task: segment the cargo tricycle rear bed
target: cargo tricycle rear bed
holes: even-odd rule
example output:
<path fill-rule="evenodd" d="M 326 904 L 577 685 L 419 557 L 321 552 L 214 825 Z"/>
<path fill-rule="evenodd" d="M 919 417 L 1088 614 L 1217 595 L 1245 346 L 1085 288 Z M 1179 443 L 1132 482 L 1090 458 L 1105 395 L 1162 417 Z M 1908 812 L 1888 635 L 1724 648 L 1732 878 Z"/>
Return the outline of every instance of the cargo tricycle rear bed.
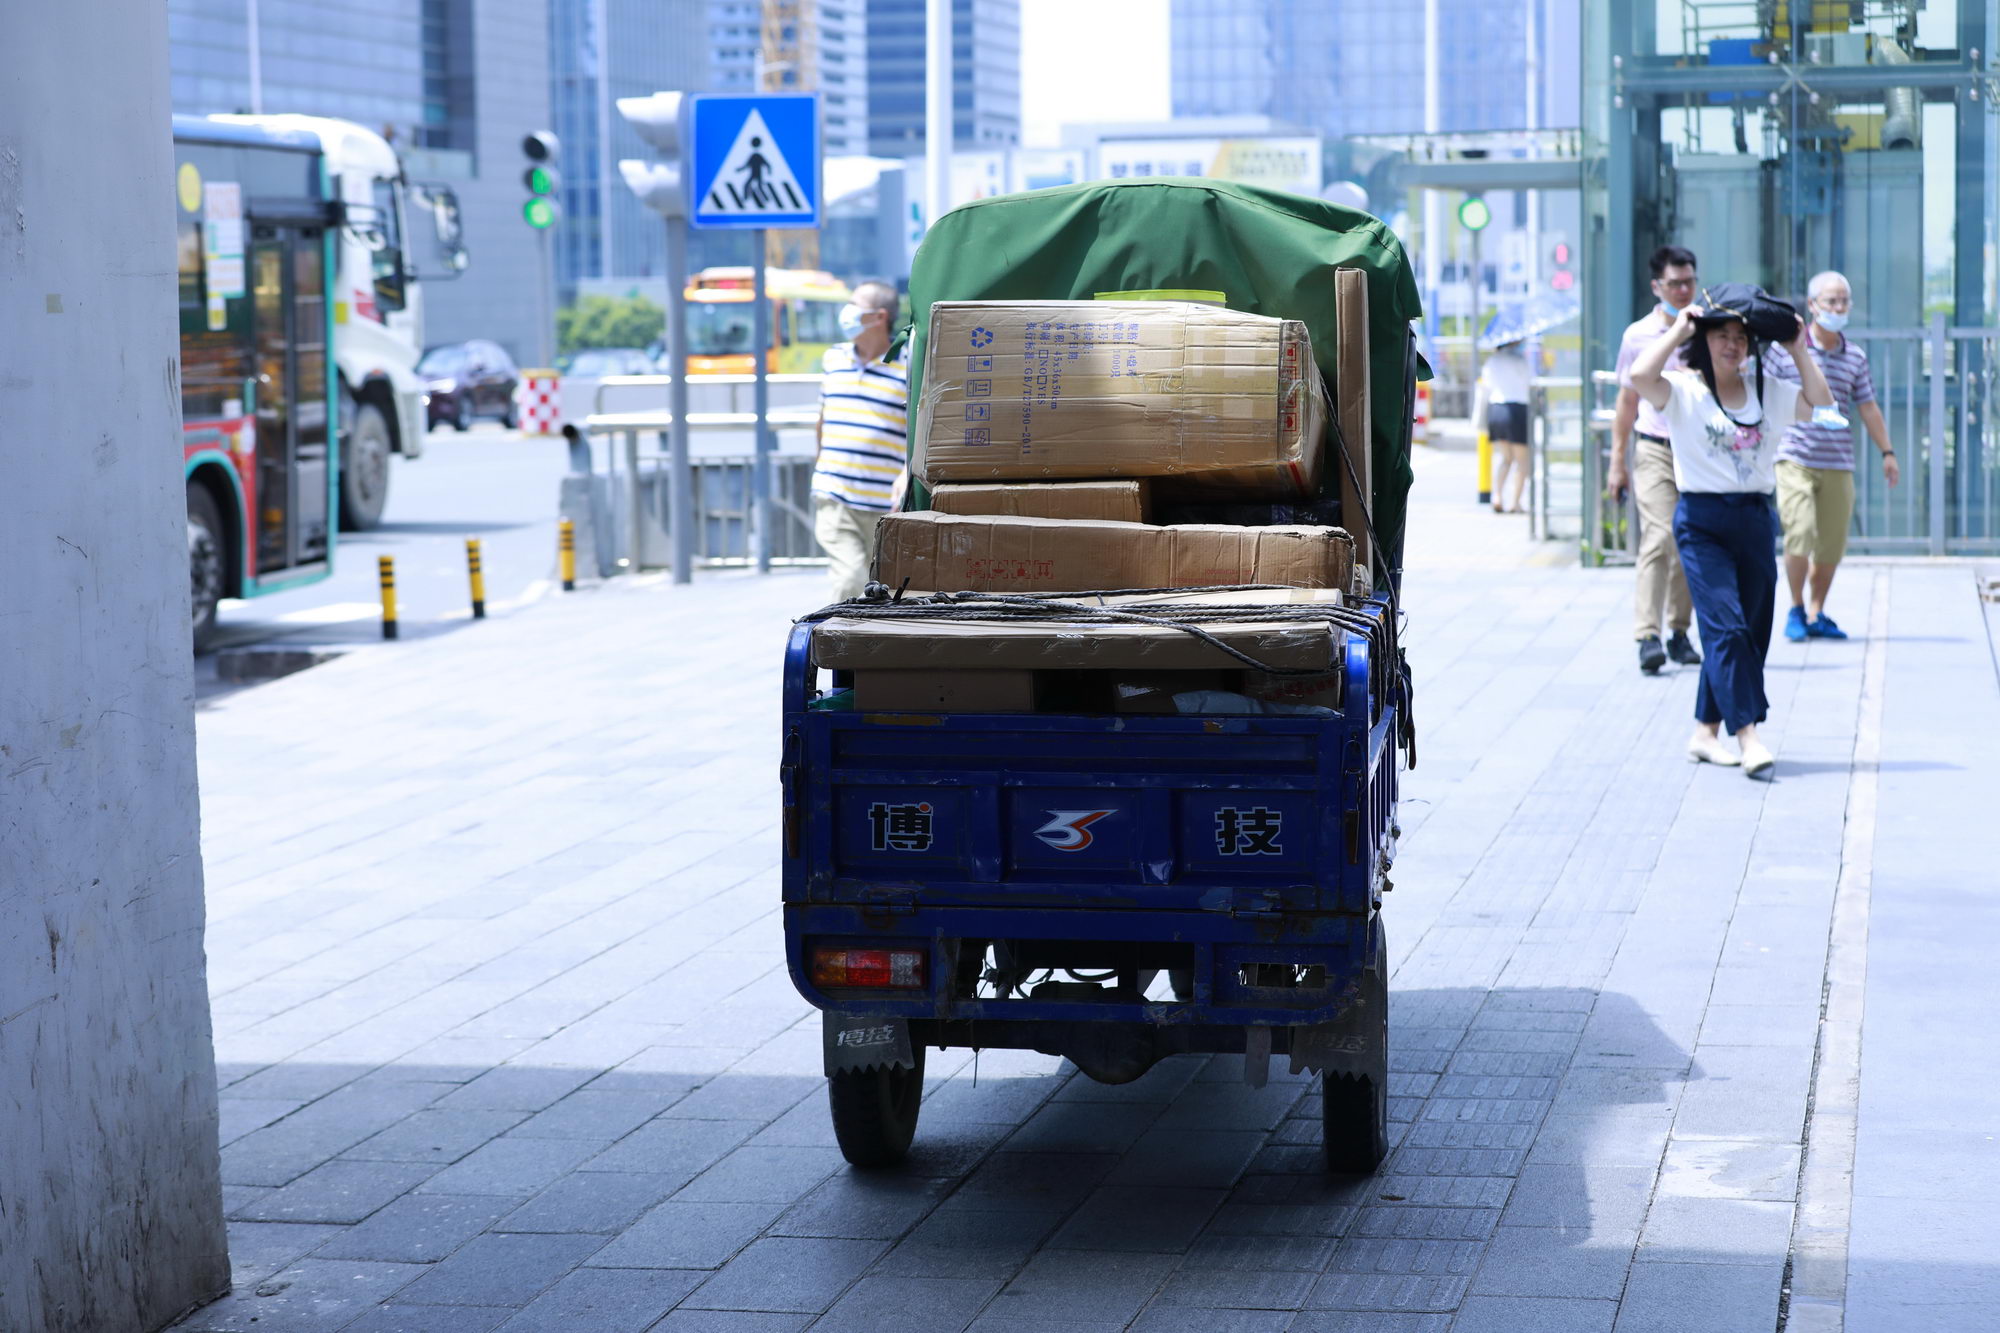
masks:
<path fill-rule="evenodd" d="M 1177 1052 L 1243 1053 L 1247 1078 L 1261 1083 L 1270 1057 L 1325 1074 L 1328 1164 L 1338 1170 L 1372 1170 L 1386 1148 L 1386 956 L 1379 908 L 1393 849 L 1398 715 L 1363 634 L 1341 637 L 1339 706 L 1321 715 L 1140 715 L 1109 712 L 868 712 L 842 708 L 841 683 L 813 663 L 813 624 L 794 629 L 785 668 L 783 897 L 789 971 L 802 994 L 825 1012 L 826 1066 L 837 1132 L 850 1161 L 878 1165 L 900 1159 L 914 1131 L 925 1047 L 1025 1048 L 1064 1056 L 1097 1080 L 1123 1083 Z"/>

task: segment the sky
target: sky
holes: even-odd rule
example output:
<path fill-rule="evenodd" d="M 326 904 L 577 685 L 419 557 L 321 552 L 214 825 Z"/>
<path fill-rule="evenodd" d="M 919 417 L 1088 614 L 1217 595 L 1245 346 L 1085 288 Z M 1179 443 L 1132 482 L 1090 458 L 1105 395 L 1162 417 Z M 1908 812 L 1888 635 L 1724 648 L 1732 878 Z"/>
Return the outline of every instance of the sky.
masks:
<path fill-rule="evenodd" d="M 1021 0 L 1023 145 L 1052 146 L 1059 142 L 1061 124 L 1078 122 L 1167 120 L 1170 116 L 1169 0 Z"/>

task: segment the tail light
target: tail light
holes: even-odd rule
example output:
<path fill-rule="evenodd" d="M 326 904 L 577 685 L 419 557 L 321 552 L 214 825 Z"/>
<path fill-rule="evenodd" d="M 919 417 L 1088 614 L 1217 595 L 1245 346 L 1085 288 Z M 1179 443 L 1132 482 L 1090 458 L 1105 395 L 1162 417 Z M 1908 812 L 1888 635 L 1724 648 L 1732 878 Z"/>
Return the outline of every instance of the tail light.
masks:
<path fill-rule="evenodd" d="M 814 985 L 824 988 L 920 989 L 925 986 L 926 972 L 925 951 L 912 949 L 854 949 L 834 947 L 817 947 L 811 953 L 810 974 Z"/>

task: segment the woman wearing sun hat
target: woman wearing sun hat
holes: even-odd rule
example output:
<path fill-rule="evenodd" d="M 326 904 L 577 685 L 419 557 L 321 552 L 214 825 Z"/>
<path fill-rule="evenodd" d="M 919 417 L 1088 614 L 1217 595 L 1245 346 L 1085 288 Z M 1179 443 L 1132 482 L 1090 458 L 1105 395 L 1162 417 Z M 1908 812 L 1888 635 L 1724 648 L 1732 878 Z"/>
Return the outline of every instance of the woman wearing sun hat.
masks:
<path fill-rule="evenodd" d="M 1774 626 L 1777 528 L 1771 504 L 1777 449 L 1788 425 L 1833 402 L 1829 386 L 1803 344 L 1808 332 L 1796 313 L 1749 284 L 1722 284 L 1705 291 L 1629 369 L 1631 386 L 1666 417 L 1680 499 L 1672 527 L 1695 607 L 1704 654 L 1695 709 L 1698 726 L 1687 747 L 1697 762 L 1738 765 L 1753 778 L 1769 771 L 1775 759 L 1756 734 L 1769 709 L 1762 673 Z M 1800 384 L 1764 374 L 1760 350 L 1766 341 L 1787 345 L 1799 367 Z M 1670 355 L 1685 343 L 1687 369 L 1667 370 Z M 1723 726 L 1738 740 L 1735 754 L 1720 741 Z"/>

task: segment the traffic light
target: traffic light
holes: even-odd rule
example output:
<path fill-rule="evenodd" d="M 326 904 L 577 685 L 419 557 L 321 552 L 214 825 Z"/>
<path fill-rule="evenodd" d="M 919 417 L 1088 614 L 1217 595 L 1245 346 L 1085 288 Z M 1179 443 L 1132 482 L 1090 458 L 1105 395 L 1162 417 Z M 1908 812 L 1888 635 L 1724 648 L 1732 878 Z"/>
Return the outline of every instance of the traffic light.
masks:
<path fill-rule="evenodd" d="M 643 203 L 671 222 L 686 218 L 688 211 L 687 189 L 683 173 L 686 130 L 685 121 L 693 105 L 686 94 L 679 92 L 657 92 L 649 95 L 616 99 L 618 111 L 640 137 L 658 153 L 659 161 L 621 159 L 618 166 L 625 183 Z"/>
<path fill-rule="evenodd" d="M 524 172 L 523 181 L 529 195 L 522 208 L 523 218 L 531 228 L 541 230 L 551 227 L 559 215 L 559 205 L 555 197 L 560 184 L 559 170 L 560 146 L 556 134 L 545 130 L 528 133 L 522 141 L 522 151 L 528 164 Z"/>

